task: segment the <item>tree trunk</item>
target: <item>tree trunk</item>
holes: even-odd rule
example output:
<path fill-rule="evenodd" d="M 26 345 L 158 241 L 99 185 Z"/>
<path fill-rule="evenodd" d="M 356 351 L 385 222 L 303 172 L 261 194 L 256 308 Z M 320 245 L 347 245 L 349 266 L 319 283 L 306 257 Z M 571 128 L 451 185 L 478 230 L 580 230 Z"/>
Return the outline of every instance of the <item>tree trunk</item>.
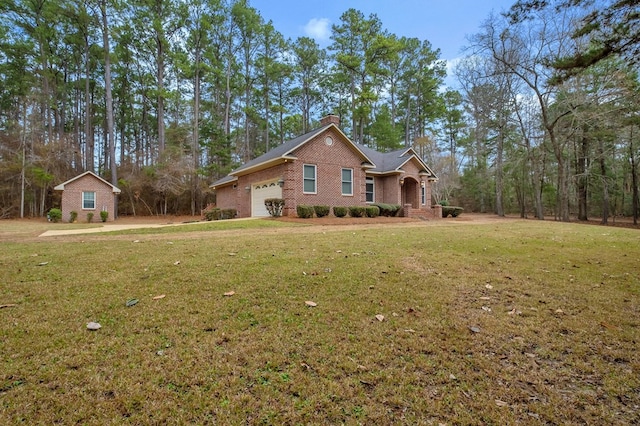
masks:
<path fill-rule="evenodd" d="M 608 219 L 609 215 L 610 205 L 607 173 L 606 162 L 604 154 L 604 143 L 601 137 L 598 143 L 600 172 L 602 177 L 603 193 L 602 218 L 601 223 L 604 225 L 608 224 Z"/>
<path fill-rule="evenodd" d="M 503 217 L 505 216 L 503 204 L 503 192 L 504 188 L 503 173 L 503 161 L 504 139 L 504 127 L 499 128 L 499 134 L 497 139 L 495 168 L 496 166 L 495 175 L 495 197 L 496 202 L 495 211 L 498 216 Z"/>
<path fill-rule="evenodd" d="M 165 144 L 164 105 L 164 42 L 159 35 L 156 35 L 157 39 L 157 86 L 158 90 L 157 101 L 157 111 L 158 115 L 157 119 L 158 133 L 158 158 L 162 155 L 165 149 Z"/>
<path fill-rule="evenodd" d="M 89 49 L 88 40 L 85 40 L 85 123 L 84 127 L 85 137 L 85 161 L 84 170 L 94 172 L 94 142 L 92 128 L 91 129 L 92 121 L 92 109 L 90 93 L 90 78 Z"/>
<path fill-rule="evenodd" d="M 199 154 L 198 150 L 199 138 L 200 99 L 200 52 L 199 47 L 196 47 L 194 83 L 194 113 L 193 136 L 192 146 L 193 174 L 191 201 L 191 214 L 194 216 L 198 206 L 197 198 L 199 198 L 199 194 L 198 189 L 199 185 L 198 176 L 198 170 L 200 166 L 199 161 Z"/>
<path fill-rule="evenodd" d="M 578 220 L 584 221 L 588 221 L 588 160 L 588 137 L 583 136 L 580 146 L 579 155 L 576 162 L 577 185 L 578 199 Z M 586 135 L 587 129 L 584 129 Z"/>
<path fill-rule="evenodd" d="M 110 55 L 109 31 L 106 4 L 106 0 L 102 0 L 101 5 L 102 30 L 103 46 L 105 57 L 105 86 L 106 108 L 107 138 L 108 136 L 108 151 L 112 185 L 117 186 L 118 182 L 116 156 L 115 143 L 112 87 Z M 117 218 L 118 208 L 118 199 L 114 193 L 114 210 L 112 213 L 114 219 Z"/>
<path fill-rule="evenodd" d="M 634 225 L 638 225 L 639 208 L 640 206 L 638 182 L 637 171 L 637 166 L 635 160 L 635 155 L 633 141 L 633 132 L 631 129 L 630 134 L 630 142 L 629 146 L 630 156 L 631 169 L 632 185 L 632 201 L 633 221 Z"/>

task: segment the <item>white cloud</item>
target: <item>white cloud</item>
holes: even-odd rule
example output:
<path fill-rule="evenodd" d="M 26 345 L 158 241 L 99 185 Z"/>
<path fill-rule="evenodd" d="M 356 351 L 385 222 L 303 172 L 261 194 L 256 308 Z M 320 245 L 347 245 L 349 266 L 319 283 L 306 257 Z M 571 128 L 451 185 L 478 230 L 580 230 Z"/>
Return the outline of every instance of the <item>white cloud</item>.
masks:
<path fill-rule="evenodd" d="M 329 39 L 330 35 L 330 20 L 326 18 L 312 18 L 304 27 L 304 34 L 319 41 L 325 41 Z"/>

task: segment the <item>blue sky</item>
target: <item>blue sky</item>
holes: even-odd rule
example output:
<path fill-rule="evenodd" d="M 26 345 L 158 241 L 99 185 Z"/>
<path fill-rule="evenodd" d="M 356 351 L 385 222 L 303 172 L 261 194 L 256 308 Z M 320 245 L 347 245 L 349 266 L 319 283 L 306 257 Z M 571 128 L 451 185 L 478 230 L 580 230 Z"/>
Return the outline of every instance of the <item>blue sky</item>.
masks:
<path fill-rule="evenodd" d="M 467 43 L 465 37 L 478 31 L 480 25 L 489 15 L 492 10 L 498 13 L 509 8 L 516 0 L 323 0 L 250 0 L 251 6 L 257 9 L 266 21 L 273 21 L 275 28 L 287 38 L 294 39 L 301 36 L 311 36 L 323 47 L 328 45 L 331 26 L 340 22 L 339 18 L 349 7 L 363 12 L 365 17 L 374 12 L 381 21 L 385 29 L 399 36 L 413 37 L 430 41 L 433 47 L 441 50 L 440 58 L 450 61 L 462 56 L 460 49 Z"/>

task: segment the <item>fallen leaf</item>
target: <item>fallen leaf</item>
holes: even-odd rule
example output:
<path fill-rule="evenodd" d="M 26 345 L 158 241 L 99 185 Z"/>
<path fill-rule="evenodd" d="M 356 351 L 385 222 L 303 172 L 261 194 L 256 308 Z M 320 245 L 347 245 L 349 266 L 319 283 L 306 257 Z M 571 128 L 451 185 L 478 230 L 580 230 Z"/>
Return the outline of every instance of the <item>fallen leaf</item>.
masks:
<path fill-rule="evenodd" d="M 181 262 L 180 261 L 176 261 L 175 263 L 174 261 L 174 265 L 176 265 L 176 266 L 180 264 Z"/>
<path fill-rule="evenodd" d="M 39 266 L 44 266 L 48 264 L 50 262 L 46 261 L 48 262 L 42 262 L 37 265 Z"/>
<path fill-rule="evenodd" d="M 453 381 L 457 380 L 456 376 L 454 374 L 450 374 L 449 377 L 450 380 L 455 380 Z"/>
<path fill-rule="evenodd" d="M 476 326 L 472 326 L 468 328 L 470 329 L 470 331 L 474 333 L 480 333 L 480 328 Z"/>
<path fill-rule="evenodd" d="M 235 256 L 238 254 L 234 252 L 231 252 L 227 254 L 230 256 Z"/>
<path fill-rule="evenodd" d="M 140 243 L 140 240 L 134 240 L 133 243 Z"/>
<path fill-rule="evenodd" d="M 163 295 L 160 295 L 153 297 L 153 300 L 158 300 L 163 298 L 167 296 L 165 294 L 161 294 Z"/>
<path fill-rule="evenodd" d="M 312 301 L 305 301 L 305 304 L 310 307 L 316 307 L 317 305 L 317 303 Z"/>
<path fill-rule="evenodd" d="M 612 329 L 613 330 L 617 329 L 617 327 L 613 325 L 607 323 L 603 321 L 603 322 L 600 323 L 600 325 L 608 329 Z"/>
<path fill-rule="evenodd" d="M 491 312 L 492 311 L 490 307 L 484 306 L 482 306 L 482 310 L 487 312 Z"/>
<path fill-rule="evenodd" d="M 18 305 L 16 304 L 3 304 L 5 305 L 0 305 L 0 309 L 12 307 L 16 307 Z"/>
<path fill-rule="evenodd" d="M 137 299 L 130 299 L 126 302 L 126 306 L 129 307 L 135 306 L 140 301 Z"/>
<path fill-rule="evenodd" d="M 235 295 L 235 291 L 227 291 L 229 292 L 225 292 L 224 295 L 224 296 L 229 297 Z"/>
<path fill-rule="evenodd" d="M 503 407 L 508 406 L 508 403 L 504 401 L 496 399 L 495 402 L 498 407 Z"/>
<path fill-rule="evenodd" d="M 99 323 L 93 322 L 89 322 L 86 326 L 88 330 L 93 331 L 95 331 L 101 328 L 101 326 Z"/>
<path fill-rule="evenodd" d="M 490 297 L 484 296 L 479 298 L 481 300 L 487 301 L 491 299 Z"/>
<path fill-rule="evenodd" d="M 554 312 L 557 314 L 564 314 L 564 311 L 562 309 L 558 309 Z"/>
<path fill-rule="evenodd" d="M 379 321 L 381 322 L 384 321 L 385 317 L 383 315 L 379 314 L 378 314 L 374 316 L 376 317 L 375 318 Z"/>
<path fill-rule="evenodd" d="M 487 284 L 484 286 L 488 289 L 493 289 L 493 286 L 491 284 Z"/>

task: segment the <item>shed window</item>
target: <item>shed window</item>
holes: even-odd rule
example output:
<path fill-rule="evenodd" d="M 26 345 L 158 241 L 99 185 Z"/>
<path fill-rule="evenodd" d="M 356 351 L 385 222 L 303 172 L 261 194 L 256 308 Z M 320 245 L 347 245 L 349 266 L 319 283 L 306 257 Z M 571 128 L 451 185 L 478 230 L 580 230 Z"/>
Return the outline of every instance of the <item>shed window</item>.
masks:
<path fill-rule="evenodd" d="M 353 170 L 351 169 L 342 169 L 342 195 L 353 195 Z"/>
<path fill-rule="evenodd" d="M 88 192 L 82 192 L 82 208 L 85 209 L 91 209 L 89 210 L 95 209 L 95 197 L 96 193 L 94 192 L 90 192 L 86 191 Z"/>
<path fill-rule="evenodd" d="M 303 193 L 310 193 L 314 194 L 317 192 L 316 183 L 316 179 L 317 171 L 315 165 L 309 165 L 305 164 L 303 167 Z"/>

